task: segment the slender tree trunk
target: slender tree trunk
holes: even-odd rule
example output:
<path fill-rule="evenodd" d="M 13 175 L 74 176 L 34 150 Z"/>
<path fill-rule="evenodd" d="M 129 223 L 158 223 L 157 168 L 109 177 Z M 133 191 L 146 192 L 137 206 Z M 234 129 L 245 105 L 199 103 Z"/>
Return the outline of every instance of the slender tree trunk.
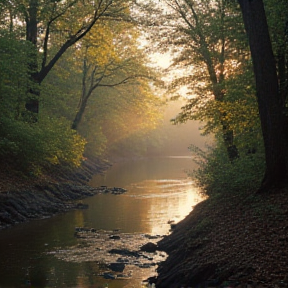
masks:
<path fill-rule="evenodd" d="M 88 96 L 85 100 L 84 98 L 81 103 L 78 111 L 77 112 L 72 124 L 71 128 L 75 130 L 77 130 L 78 126 L 79 125 L 81 121 L 86 108 L 87 103 L 88 99 Z"/>
<path fill-rule="evenodd" d="M 264 143 L 265 148 L 266 168 L 265 174 L 260 191 L 265 191 L 270 189 L 271 187 L 280 185 L 287 181 L 287 162 L 285 148 L 285 144 L 283 140 L 286 136 L 288 132 L 284 130 L 284 117 L 282 109 L 283 105 L 280 95 L 275 61 L 272 49 L 264 7 L 262 0 L 238 0 L 240 4 L 244 22 L 248 37 L 253 63 L 256 82 L 256 91 Z"/>
<path fill-rule="evenodd" d="M 28 111 L 33 113 L 29 116 L 31 122 L 36 122 L 38 117 L 37 115 L 39 111 L 39 102 L 40 90 L 39 83 L 35 79 L 35 75 L 37 74 L 38 68 L 37 35 L 38 37 L 37 24 L 38 0 L 30 0 L 25 21 L 26 21 L 26 40 L 31 42 L 34 46 L 34 48 L 31 52 L 29 56 L 29 67 L 32 81 L 36 84 L 29 88 L 29 92 L 31 96 L 26 102 L 25 107 Z"/>
<path fill-rule="evenodd" d="M 223 91 L 222 85 L 224 81 L 224 58 L 225 60 L 224 53 L 225 52 L 224 45 L 224 39 L 223 41 L 222 52 L 220 57 L 221 71 L 220 75 L 218 80 L 216 73 L 210 54 L 209 50 L 208 50 L 206 41 L 205 41 L 203 35 L 202 38 L 201 44 L 202 52 L 202 56 L 206 64 L 212 86 L 212 90 L 214 97 L 215 101 L 223 102 L 225 95 Z M 223 140 L 225 147 L 226 147 L 228 156 L 231 162 L 239 157 L 238 149 L 234 143 L 234 132 L 229 126 L 225 118 L 225 113 L 220 113 L 219 118 L 220 116 L 220 121 L 222 126 Z"/>

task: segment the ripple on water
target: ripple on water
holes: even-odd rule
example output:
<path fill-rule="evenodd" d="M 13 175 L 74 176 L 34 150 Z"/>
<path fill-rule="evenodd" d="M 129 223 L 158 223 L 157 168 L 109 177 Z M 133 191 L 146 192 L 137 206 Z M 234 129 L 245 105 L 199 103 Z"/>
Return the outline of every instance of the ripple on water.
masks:
<path fill-rule="evenodd" d="M 194 182 L 189 179 L 162 179 L 158 180 L 145 180 L 141 182 L 131 184 L 127 188 L 129 192 L 127 196 L 132 197 L 146 198 L 163 197 L 167 197 L 167 193 L 170 196 L 185 194 L 192 188 L 195 189 Z"/>
<path fill-rule="evenodd" d="M 164 261 L 167 257 L 166 253 L 161 251 L 156 251 L 152 253 L 141 251 L 141 247 L 149 242 L 157 245 L 157 242 L 163 237 L 159 235 L 150 236 L 152 235 L 140 233 L 120 233 L 116 234 L 112 231 L 108 231 L 91 229 L 80 229 L 80 231 L 75 233 L 78 239 L 78 243 L 71 247 L 55 249 L 47 253 L 61 260 L 68 262 L 80 263 L 85 262 L 96 262 L 99 266 L 98 276 L 108 279 L 114 279 L 118 280 L 129 279 L 133 277 L 134 271 L 139 277 L 140 269 L 144 269 L 146 270 L 145 274 L 152 275 L 156 273 L 156 268 L 159 262 Z"/>

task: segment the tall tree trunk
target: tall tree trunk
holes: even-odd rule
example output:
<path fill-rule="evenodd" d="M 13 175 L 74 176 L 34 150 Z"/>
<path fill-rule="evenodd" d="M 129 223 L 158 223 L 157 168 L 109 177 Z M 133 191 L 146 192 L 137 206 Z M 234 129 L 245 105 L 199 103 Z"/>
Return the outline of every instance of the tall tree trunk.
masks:
<path fill-rule="evenodd" d="M 283 104 L 280 95 L 275 61 L 272 49 L 264 7 L 262 0 L 238 0 L 242 11 L 243 18 L 249 41 L 256 81 L 256 91 L 259 111 L 262 131 L 265 149 L 266 169 L 265 174 L 260 191 L 265 191 L 270 189 L 271 187 L 280 185 L 287 181 L 287 162 L 285 148 L 285 144 L 283 140 L 286 136 L 288 132 L 283 129 L 285 118 L 282 110 Z"/>
<path fill-rule="evenodd" d="M 30 121 L 35 122 L 37 121 L 37 115 L 39 111 L 39 102 L 40 90 L 39 83 L 35 79 L 35 75 L 37 75 L 38 69 L 37 35 L 38 37 L 37 25 L 38 1 L 39 0 L 30 0 L 29 5 L 28 12 L 25 18 L 26 24 L 26 40 L 31 42 L 34 46 L 34 48 L 31 52 L 29 56 L 29 67 L 32 80 L 36 84 L 32 86 L 34 87 L 30 87 L 28 92 L 29 92 L 31 96 L 29 98 L 26 102 L 25 107 L 29 112 L 33 112 L 29 114 Z"/>

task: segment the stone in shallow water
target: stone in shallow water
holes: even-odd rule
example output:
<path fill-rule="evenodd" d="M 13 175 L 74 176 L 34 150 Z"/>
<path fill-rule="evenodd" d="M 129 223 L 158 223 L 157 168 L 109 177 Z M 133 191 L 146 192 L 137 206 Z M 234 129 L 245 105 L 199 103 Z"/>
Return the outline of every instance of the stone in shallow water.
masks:
<path fill-rule="evenodd" d="M 125 268 L 125 264 L 123 263 L 112 263 L 108 265 L 108 268 L 113 271 L 118 272 L 123 272 Z"/>
<path fill-rule="evenodd" d="M 145 244 L 139 249 L 142 251 L 148 252 L 150 253 L 154 253 L 157 249 L 157 245 L 151 242 L 149 242 Z"/>
<path fill-rule="evenodd" d="M 129 259 L 125 258 L 119 258 L 115 261 L 122 263 L 129 263 Z"/>
<path fill-rule="evenodd" d="M 103 277 L 106 279 L 116 279 L 117 276 L 110 273 L 103 273 Z"/>
<path fill-rule="evenodd" d="M 120 236 L 118 235 L 111 235 L 110 234 L 109 239 L 117 240 L 120 240 Z"/>

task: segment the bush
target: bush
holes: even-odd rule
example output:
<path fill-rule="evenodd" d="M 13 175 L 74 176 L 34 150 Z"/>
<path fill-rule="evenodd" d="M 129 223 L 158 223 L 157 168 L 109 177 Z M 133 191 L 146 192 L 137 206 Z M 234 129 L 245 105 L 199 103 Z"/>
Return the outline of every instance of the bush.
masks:
<path fill-rule="evenodd" d="M 226 149 L 223 144 L 219 143 L 217 147 L 209 147 L 206 152 L 193 145 L 189 147 L 195 156 L 195 161 L 199 164 L 199 169 L 189 174 L 194 178 L 197 183 L 203 190 L 206 195 L 211 196 L 228 193 L 243 192 L 249 189 L 258 189 L 264 174 L 265 164 L 265 160 L 263 150 L 259 146 L 256 153 L 251 153 L 247 150 L 240 151 L 240 157 L 231 162 L 228 157 Z"/>
<path fill-rule="evenodd" d="M 0 132 L 0 157 L 5 161 L 13 162 L 18 165 L 20 169 L 28 170 L 30 172 L 39 171 L 39 168 L 53 164 L 66 163 L 73 166 L 77 166 L 80 165 L 85 144 L 85 142 L 75 131 L 70 129 L 70 124 L 67 120 L 61 119 L 42 119 L 37 123 L 31 124 L 3 117 L 1 117 L 0 120 L 1 125 Z"/>

